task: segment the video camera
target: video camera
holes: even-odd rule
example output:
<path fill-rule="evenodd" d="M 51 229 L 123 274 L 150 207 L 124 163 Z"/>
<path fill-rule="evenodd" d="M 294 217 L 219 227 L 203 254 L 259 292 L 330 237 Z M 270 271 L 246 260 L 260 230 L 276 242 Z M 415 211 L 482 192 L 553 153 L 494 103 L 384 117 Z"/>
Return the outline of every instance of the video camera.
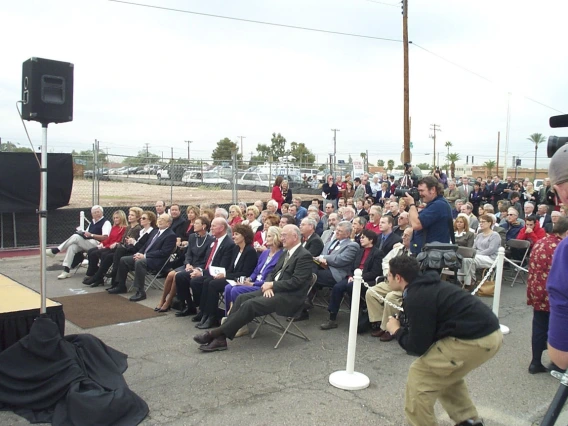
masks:
<path fill-rule="evenodd" d="M 416 187 L 413 179 L 411 175 L 412 173 L 412 167 L 411 163 L 407 162 L 404 165 L 404 175 L 401 180 L 401 185 L 395 189 L 394 194 L 396 197 L 400 197 L 405 196 L 409 194 L 414 198 L 415 202 L 419 201 L 420 197 L 418 191 Z"/>
<path fill-rule="evenodd" d="M 549 136 L 548 140 L 547 149 L 547 157 L 552 158 L 556 151 L 561 147 L 568 143 L 568 137 Z M 550 117 L 549 121 L 550 127 L 555 128 L 563 128 L 568 127 L 568 114 Z"/>

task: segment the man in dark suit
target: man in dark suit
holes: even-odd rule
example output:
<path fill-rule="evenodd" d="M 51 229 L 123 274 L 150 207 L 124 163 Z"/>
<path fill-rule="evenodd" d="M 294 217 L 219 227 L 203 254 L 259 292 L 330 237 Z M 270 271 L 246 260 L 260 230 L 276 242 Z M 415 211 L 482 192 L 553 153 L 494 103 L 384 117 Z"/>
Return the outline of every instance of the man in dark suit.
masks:
<path fill-rule="evenodd" d="M 381 264 L 382 260 L 393 248 L 396 243 L 402 243 L 402 237 L 397 234 L 393 232 L 394 224 L 394 219 L 390 216 L 384 216 L 380 218 L 379 226 L 382 233 L 378 236 L 378 240 L 376 244 L 380 253 L 379 264 L 381 269 L 379 275 L 382 275 L 382 268 Z"/>
<path fill-rule="evenodd" d="M 311 253 L 314 258 L 319 255 L 323 249 L 324 244 L 319 235 L 315 234 L 316 221 L 315 219 L 308 217 L 301 220 L 300 227 L 300 231 L 302 235 L 302 246 Z"/>
<path fill-rule="evenodd" d="M 206 262 L 204 268 L 196 268 L 191 271 L 186 271 L 176 274 L 175 279 L 177 295 L 180 299 L 185 301 L 187 306 L 175 316 L 182 317 L 190 315 L 195 311 L 195 305 L 199 305 L 201 301 L 201 293 L 204 281 L 211 281 L 213 278 L 209 271 L 210 266 L 221 267 L 227 269 L 231 261 L 231 251 L 234 244 L 233 240 L 227 235 L 228 227 L 227 221 L 223 218 L 214 218 L 211 224 L 210 232 L 215 239 L 209 246 L 205 255 Z M 202 323 L 203 313 L 199 312 L 191 321 Z M 190 292 L 190 287 L 193 293 L 193 299 Z"/>
<path fill-rule="evenodd" d="M 497 206 L 498 201 L 499 201 L 505 197 L 504 191 L 506 188 L 506 184 L 500 181 L 500 177 L 497 175 L 495 175 L 492 183 L 488 187 L 490 197 L 493 205 L 496 210 Z"/>
<path fill-rule="evenodd" d="M 469 185 L 469 181 L 468 177 L 462 177 L 462 181 L 458 188 L 458 196 L 460 199 L 469 200 L 469 195 L 473 190 L 473 186 Z"/>
<path fill-rule="evenodd" d="M 352 223 L 352 232 L 351 239 L 359 245 L 360 245 L 360 240 L 362 233 L 362 232 L 365 228 L 367 223 L 367 220 L 363 217 L 355 217 Z"/>
<path fill-rule="evenodd" d="M 329 320 L 319 326 L 323 330 L 338 328 L 337 317 L 342 299 L 347 291 L 351 295 L 353 288 L 353 277 L 355 269 L 361 269 L 363 274 L 362 277 L 364 282 L 374 283 L 376 278 L 381 274 L 381 268 L 380 251 L 376 245 L 377 241 L 377 234 L 369 230 L 362 230 L 360 241 L 361 246 L 351 266 L 351 272 L 349 276 L 336 283 L 333 287 L 328 307 L 329 315 Z M 366 288 L 362 286 L 362 290 Z M 363 297 L 365 292 L 362 292 Z"/>
<path fill-rule="evenodd" d="M 136 294 L 128 300 L 136 302 L 146 299 L 146 295 L 144 287 L 146 274 L 149 270 L 157 272 L 166 262 L 176 246 L 176 236 L 170 227 L 172 222 L 172 217 L 168 214 L 164 213 L 158 217 L 157 223 L 158 229 L 154 230 L 150 235 L 147 242 L 141 250 L 132 256 L 125 256 L 121 258 L 117 275 L 117 279 L 118 283 L 117 287 L 108 291 L 109 294 L 127 293 L 126 282 L 128 271 L 135 271 L 134 286 L 137 290 Z"/>
<path fill-rule="evenodd" d="M 544 232 L 551 233 L 552 229 L 552 221 L 551 214 L 548 213 L 548 205 L 545 204 L 541 204 L 538 206 L 537 215 L 540 225 L 540 227 L 546 231 Z"/>
<path fill-rule="evenodd" d="M 205 352 L 227 350 L 227 338 L 233 339 L 238 330 L 256 317 L 265 315 L 275 312 L 279 315 L 292 316 L 304 303 L 311 280 L 312 261 L 313 257 L 301 244 L 301 232 L 295 225 L 286 225 L 282 230 L 281 238 L 285 250 L 274 269 L 262 286 L 260 290 L 240 295 L 235 302 L 226 321 L 219 327 L 200 335 L 194 336 L 194 341 L 201 345 L 199 349 Z"/>

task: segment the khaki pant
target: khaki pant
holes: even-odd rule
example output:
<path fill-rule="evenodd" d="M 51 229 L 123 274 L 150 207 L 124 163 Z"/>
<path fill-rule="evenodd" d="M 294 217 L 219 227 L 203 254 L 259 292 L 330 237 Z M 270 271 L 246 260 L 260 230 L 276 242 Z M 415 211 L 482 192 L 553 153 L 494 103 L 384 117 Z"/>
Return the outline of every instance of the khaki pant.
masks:
<path fill-rule="evenodd" d="M 424 355 L 414 361 L 410 368 L 406 388 L 405 411 L 408 424 L 421 426 L 438 425 L 434 413 L 434 405 L 438 399 L 454 423 L 459 423 L 465 420 L 478 417 L 477 411 L 470 398 L 464 379 L 468 373 L 493 357 L 501 346 L 503 337 L 499 329 L 489 335 L 479 339 L 465 340 L 449 337 L 440 340 L 433 344 Z"/>
<path fill-rule="evenodd" d="M 60 251 L 67 250 L 62 265 L 66 267 L 70 267 L 75 255 L 80 252 L 86 252 L 91 249 L 97 247 L 98 241 L 94 239 L 85 239 L 79 235 L 75 234 L 68 239 L 58 247 Z"/>
<path fill-rule="evenodd" d="M 393 316 L 399 312 L 396 309 L 386 304 L 378 297 L 379 295 L 383 297 L 388 301 L 400 307 L 402 303 L 402 292 L 398 291 L 392 291 L 388 283 L 386 282 L 381 282 L 374 286 L 369 288 L 365 295 L 370 322 L 376 322 L 381 321 L 381 329 L 386 331 L 386 326 L 389 316 Z"/>

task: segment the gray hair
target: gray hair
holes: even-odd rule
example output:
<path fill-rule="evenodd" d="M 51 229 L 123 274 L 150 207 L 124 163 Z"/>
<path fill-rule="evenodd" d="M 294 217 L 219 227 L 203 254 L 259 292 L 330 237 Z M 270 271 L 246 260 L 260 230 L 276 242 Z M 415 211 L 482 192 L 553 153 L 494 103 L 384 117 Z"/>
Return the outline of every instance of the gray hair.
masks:
<path fill-rule="evenodd" d="M 104 211 L 102 206 L 98 205 L 95 205 L 91 208 L 91 212 L 95 210 L 100 210 L 101 214 L 104 214 Z"/>
<path fill-rule="evenodd" d="M 365 217 L 358 216 L 353 220 L 358 220 L 359 224 L 364 227 L 367 223 L 367 219 L 363 218 Z"/>
<path fill-rule="evenodd" d="M 226 209 L 222 208 L 217 208 L 215 211 L 215 215 L 219 214 L 225 219 L 229 218 L 228 217 L 228 213 Z"/>
<path fill-rule="evenodd" d="M 560 235 L 565 234 L 568 230 L 568 218 L 564 217 L 560 217 L 557 222 L 553 225 L 553 229 L 552 232 Z"/>
<path fill-rule="evenodd" d="M 306 223 L 310 225 L 311 225 L 314 230 L 317 225 L 317 224 L 316 220 L 310 217 L 306 217 L 301 221 Z"/>
<path fill-rule="evenodd" d="M 348 221 L 342 221 L 337 225 L 338 229 L 340 227 L 347 231 L 349 235 L 351 234 L 352 230 L 352 223 Z"/>
<path fill-rule="evenodd" d="M 529 205 L 533 206 L 533 210 L 535 206 L 536 205 L 532 202 L 525 202 L 524 206 Z"/>
<path fill-rule="evenodd" d="M 278 206 L 278 202 L 272 199 L 267 202 L 267 208 L 270 205 L 276 207 L 277 210 Z"/>

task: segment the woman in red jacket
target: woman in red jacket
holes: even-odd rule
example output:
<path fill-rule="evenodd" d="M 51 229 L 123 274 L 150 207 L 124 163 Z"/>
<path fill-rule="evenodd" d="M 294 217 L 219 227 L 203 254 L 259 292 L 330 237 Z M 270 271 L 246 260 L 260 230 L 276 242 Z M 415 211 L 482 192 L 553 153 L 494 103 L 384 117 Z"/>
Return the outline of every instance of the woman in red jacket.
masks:
<path fill-rule="evenodd" d="M 271 199 L 275 200 L 278 204 L 278 210 L 280 210 L 283 202 L 284 202 L 285 197 L 284 197 L 281 185 L 283 180 L 283 176 L 278 176 L 275 181 L 272 190 Z"/>
<path fill-rule="evenodd" d="M 544 229 L 540 227 L 540 223 L 536 216 L 532 215 L 525 218 L 525 227 L 521 229 L 517 237 L 517 239 L 530 241 L 532 247 L 537 241 L 538 241 L 546 236 L 546 233 Z"/>
<path fill-rule="evenodd" d="M 116 243 L 120 243 L 122 240 L 127 227 L 127 221 L 125 213 L 121 210 L 116 210 L 113 215 L 113 224 L 109 236 L 96 247 L 88 251 L 88 259 L 89 263 L 85 279 L 84 281 L 93 276 L 94 276 L 97 271 L 100 259 L 105 254 L 111 251 L 111 247 Z"/>

